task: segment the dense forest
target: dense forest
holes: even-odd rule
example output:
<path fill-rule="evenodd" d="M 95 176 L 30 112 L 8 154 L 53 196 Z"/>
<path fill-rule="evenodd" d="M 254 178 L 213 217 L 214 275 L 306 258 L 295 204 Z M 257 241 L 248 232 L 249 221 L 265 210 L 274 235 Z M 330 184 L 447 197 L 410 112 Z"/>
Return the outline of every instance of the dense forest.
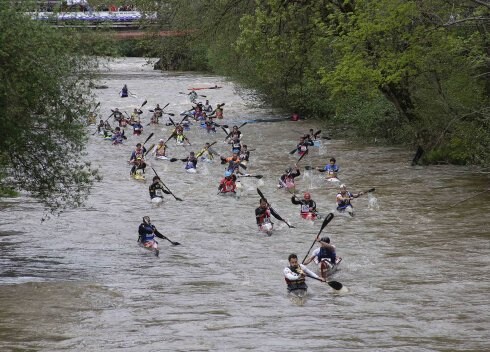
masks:
<path fill-rule="evenodd" d="M 421 0 L 405 1 L 383 0 L 177 0 L 156 3 L 142 0 L 138 4 L 141 9 L 159 12 L 159 29 L 186 31 L 187 35 L 169 38 L 150 37 L 145 43 L 148 55 L 162 58 L 163 69 L 206 70 L 227 76 L 257 90 L 268 103 L 302 115 L 349 127 L 352 137 L 412 147 L 421 146 L 425 152 L 420 162 L 490 165 L 490 40 L 489 36 L 490 2 L 478 0 Z"/>

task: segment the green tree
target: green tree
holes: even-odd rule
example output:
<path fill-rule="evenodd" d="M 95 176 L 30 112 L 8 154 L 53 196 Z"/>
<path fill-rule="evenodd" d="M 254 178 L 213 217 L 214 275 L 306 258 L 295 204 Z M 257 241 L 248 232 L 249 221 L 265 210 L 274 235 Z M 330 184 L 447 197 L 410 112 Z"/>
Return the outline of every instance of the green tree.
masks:
<path fill-rule="evenodd" d="M 39 22 L 32 21 L 19 12 L 4 6 L 0 11 L 0 108 L 1 114 L 0 145 L 0 186 L 26 191 L 39 200 L 51 211 L 60 211 L 65 208 L 81 205 L 97 175 L 83 159 L 83 151 L 86 140 L 85 119 L 89 111 L 90 92 L 89 87 L 96 63 L 93 58 L 79 54 L 83 39 L 75 32 L 60 32 Z"/>

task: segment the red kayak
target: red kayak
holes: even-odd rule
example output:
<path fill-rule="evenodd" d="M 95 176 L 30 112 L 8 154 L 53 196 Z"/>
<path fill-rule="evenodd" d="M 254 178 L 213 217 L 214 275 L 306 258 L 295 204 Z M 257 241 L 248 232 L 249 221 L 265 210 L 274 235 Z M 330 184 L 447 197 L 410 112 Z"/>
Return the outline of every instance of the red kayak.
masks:
<path fill-rule="evenodd" d="M 310 220 L 316 220 L 317 218 L 317 214 L 313 213 L 300 213 L 300 214 L 303 219 Z"/>
<path fill-rule="evenodd" d="M 211 87 L 198 87 L 188 88 L 188 90 L 197 90 L 212 89 L 219 89 L 223 87 L 219 86 L 215 85 L 217 86 Z"/>

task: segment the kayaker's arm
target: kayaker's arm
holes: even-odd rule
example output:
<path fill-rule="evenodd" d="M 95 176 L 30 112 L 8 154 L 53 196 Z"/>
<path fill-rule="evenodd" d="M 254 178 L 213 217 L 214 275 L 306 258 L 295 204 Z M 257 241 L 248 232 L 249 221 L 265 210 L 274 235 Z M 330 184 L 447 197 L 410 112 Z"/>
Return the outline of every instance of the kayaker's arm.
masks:
<path fill-rule="evenodd" d="M 298 201 L 296 197 L 294 194 L 291 198 L 292 203 L 296 205 L 301 204 L 303 204 L 303 201 L 299 200 Z"/>
<path fill-rule="evenodd" d="M 305 275 L 314 278 L 319 279 L 323 281 L 325 281 L 326 280 L 322 278 L 315 273 L 309 269 L 303 264 L 299 264 L 302 270 L 304 271 Z"/>
<path fill-rule="evenodd" d="M 162 234 L 155 228 L 154 229 L 154 233 L 156 237 L 164 239 L 165 238 L 167 238 Z"/>

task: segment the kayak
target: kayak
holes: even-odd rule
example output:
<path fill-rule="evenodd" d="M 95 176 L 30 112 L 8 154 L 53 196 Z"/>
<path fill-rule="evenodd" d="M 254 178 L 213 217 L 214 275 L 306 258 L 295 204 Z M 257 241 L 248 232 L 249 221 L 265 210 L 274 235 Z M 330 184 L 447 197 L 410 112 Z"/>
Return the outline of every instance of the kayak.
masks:
<path fill-rule="evenodd" d="M 325 278 L 325 279 L 336 271 L 338 267 L 342 260 L 342 258 L 340 257 L 336 257 L 335 264 L 333 264 L 329 261 L 326 259 L 324 259 L 318 263 L 317 262 L 319 272 L 321 277 Z"/>
<path fill-rule="evenodd" d="M 259 226 L 259 231 L 264 233 L 269 236 L 271 236 L 273 231 L 273 224 L 270 222 L 264 222 L 263 224 Z"/>
<path fill-rule="evenodd" d="M 300 215 L 303 219 L 307 220 L 311 220 L 313 221 L 317 219 L 318 217 L 319 216 L 315 213 L 300 213 Z"/>
<path fill-rule="evenodd" d="M 165 156 L 155 156 L 155 159 L 160 160 L 168 160 L 169 158 Z"/>
<path fill-rule="evenodd" d="M 337 211 L 340 213 L 348 213 L 352 218 L 354 215 L 354 211 L 352 205 L 350 205 L 346 206 L 347 207 L 341 209 L 337 208 Z"/>
<path fill-rule="evenodd" d="M 159 196 L 157 196 L 151 199 L 152 204 L 159 204 L 163 202 L 163 198 Z"/>
<path fill-rule="evenodd" d="M 308 296 L 307 293 L 307 289 L 296 289 L 288 292 L 288 296 L 291 301 L 295 304 L 300 306 L 304 305 L 306 301 Z"/>
<path fill-rule="evenodd" d="M 321 145 L 321 140 L 313 140 L 313 146 L 316 147 L 320 147 Z"/>
<path fill-rule="evenodd" d="M 131 177 L 136 180 L 145 181 L 145 175 L 139 170 L 137 170 L 136 173 L 132 174 Z"/>
<path fill-rule="evenodd" d="M 336 177 L 328 177 L 327 176 L 326 181 L 331 182 L 342 182 Z"/>
<path fill-rule="evenodd" d="M 154 255 L 158 257 L 159 255 L 158 242 L 156 241 L 148 241 L 144 243 L 140 242 L 138 242 L 140 247 L 144 248 L 153 252 L 154 252 Z"/>
<path fill-rule="evenodd" d="M 197 173 L 197 169 L 195 168 L 190 168 L 185 170 L 187 171 L 185 172 L 193 174 Z"/>
<path fill-rule="evenodd" d="M 188 90 L 196 90 L 213 89 L 220 89 L 223 87 L 219 86 L 212 86 L 210 87 L 196 87 L 188 88 Z"/>

